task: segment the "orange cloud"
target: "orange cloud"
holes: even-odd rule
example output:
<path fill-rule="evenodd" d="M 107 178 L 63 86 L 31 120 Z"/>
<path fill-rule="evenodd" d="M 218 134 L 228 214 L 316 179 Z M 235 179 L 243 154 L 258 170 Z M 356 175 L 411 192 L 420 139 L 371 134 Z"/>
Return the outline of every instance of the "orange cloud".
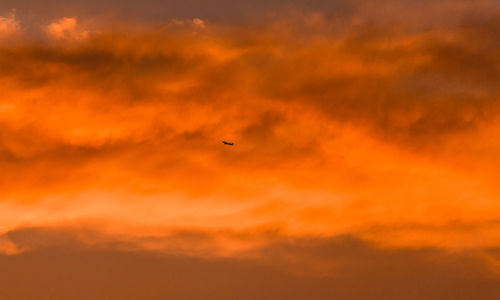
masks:
<path fill-rule="evenodd" d="M 4 38 L 11 37 L 20 33 L 21 31 L 20 24 L 18 20 L 16 18 L 15 10 L 13 10 L 8 16 L 4 17 L 5 16 L 0 16 L 0 38 Z"/>
<path fill-rule="evenodd" d="M 53 38 L 81 40 L 78 46 L 35 42 L 0 47 L 1 102 L 0 107 L 0 160 L 4 171 L 0 176 L 0 228 L 5 232 L 21 226 L 40 226 L 92 222 L 92 227 L 107 226 L 117 236 L 129 231 L 139 236 L 151 230 L 162 232 L 182 228 L 247 231 L 257 228 L 278 228 L 293 237 L 349 234 L 387 246 L 438 247 L 456 249 L 497 246 L 497 231 L 489 226 L 498 220 L 498 190 L 492 176 L 498 172 L 496 154 L 500 145 L 491 137 L 498 133 L 498 90 L 496 86 L 498 39 L 489 33 L 499 28 L 497 17 L 484 22 L 472 17 L 455 27 L 426 30 L 397 30 L 386 25 L 356 20 L 335 31 L 338 24 L 319 15 L 305 15 L 286 23 L 270 23 L 270 29 L 231 27 L 218 24 L 193 32 L 191 23 L 129 32 L 106 28 L 91 36 L 72 18 L 63 18 L 45 29 Z M 216 253 L 250 247 L 231 240 L 213 248 Z M 235 147 L 223 147 L 221 140 L 235 141 Z M 197 27 L 206 23 L 193 21 Z"/>
<path fill-rule="evenodd" d="M 78 24 L 77 19 L 72 17 L 65 17 L 57 21 L 56 21 L 45 27 L 45 31 L 49 37 L 59 40 L 80 40 L 88 38 L 89 34 L 87 30 L 82 29 Z"/>
<path fill-rule="evenodd" d="M 204 2 L 147 1 L 140 7 L 117 0 L 95 2 L 43 5 L 18 0 L 20 6 L 34 9 L 0 18 L 0 242 L 0 290 L 6 299 L 142 298 L 339 298 L 424 299 L 495 298 L 499 293 L 500 190 L 496 178 L 499 172 L 500 94 L 498 87 L 500 50 L 498 5 L 491 1 L 411 1 L 297 1 L 284 7 L 281 2 L 220 2 L 216 9 Z M 108 10 L 117 15 L 95 15 Z M 234 142 L 234 146 L 222 145 L 222 140 Z M 235 12 L 235 3 L 246 9 Z M 59 288 L 47 289 L 56 281 Z"/>

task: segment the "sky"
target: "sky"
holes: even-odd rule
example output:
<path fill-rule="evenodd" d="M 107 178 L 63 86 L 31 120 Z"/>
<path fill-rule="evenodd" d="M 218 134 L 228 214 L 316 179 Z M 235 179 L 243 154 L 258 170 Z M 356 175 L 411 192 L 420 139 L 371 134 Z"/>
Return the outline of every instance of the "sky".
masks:
<path fill-rule="evenodd" d="M 288 299 L 494 299 L 500 297 L 500 191 L 496 178 L 500 171 L 500 87 L 500 3 L 494 0 L 414 1 L 401 0 L 267 1 L 220 0 L 64 1 L 3 0 L 0 9 L 0 270 L 0 299 Z"/>

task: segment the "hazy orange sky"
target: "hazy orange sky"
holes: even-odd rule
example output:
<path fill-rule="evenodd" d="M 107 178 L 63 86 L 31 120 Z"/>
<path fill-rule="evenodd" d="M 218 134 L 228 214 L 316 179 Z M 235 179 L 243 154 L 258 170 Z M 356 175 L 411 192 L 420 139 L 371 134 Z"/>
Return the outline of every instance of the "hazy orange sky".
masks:
<path fill-rule="evenodd" d="M 500 190 L 496 176 L 500 173 L 500 3 L 494 0 L 416 1 L 399 0 L 371 1 L 228 1 L 175 0 L 163 1 L 48 1 L 9 0 L 0 2 L 0 270 L 0 298 L 5 299 L 292 299 L 497 299 L 500 295 Z M 234 147 L 222 145 L 222 140 L 234 142 Z M 138 282 L 136 286 L 122 287 L 128 281 Z"/>

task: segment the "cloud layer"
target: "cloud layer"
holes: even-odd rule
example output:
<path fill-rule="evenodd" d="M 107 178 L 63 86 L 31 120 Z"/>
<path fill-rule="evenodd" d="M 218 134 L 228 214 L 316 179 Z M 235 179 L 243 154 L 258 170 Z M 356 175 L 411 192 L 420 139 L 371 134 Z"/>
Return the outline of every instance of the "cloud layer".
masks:
<path fill-rule="evenodd" d="M 350 236 L 340 236 L 323 239 L 311 238 L 290 241 L 277 238 L 273 244 L 260 249 L 258 257 L 234 257 L 206 259 L 182 255 L 168 255 L 156 252 L 119 250 L 120 244 L 109 244 L 104 247 L 92 248 L 79 244 L 71 234 L 38 228 L 9 232 L 8 237 L 20 244 L 32 244 L 42 242 L 43 246 L 18 255 L 0 256 L 2 298 L 7 299 L 48 299 L 61 298 L 84 299 L 136 299 L 186 298 L 191 299 L 301 299 L 310 298 L 363 299 L 367 298 L 384 299 L 489 299 L 500 295 L 500 281 L 496 273 L 491 270 L 483 255 L 474 252 L 449 253 L 436 249 L 380 249 Z M 191 240 L 188 234 L 183 237 Z"/>
<path fill-rule="evenodd" d="M 99 261 L 111 255 L 132 259 L 135 269 L 154 262 L 197 266 L 209 264 L 207 269 L 250 268 L 257 274 L 275 274 L 271 282 L 286 285 L 300 281 L 297 296 L 313 286 L 321 292 L 349 296 L 344 287 L 362 286 L 383 298 L 397 297 L 367 279 L 375 272 L 381 276 L 381 287 L 400 277 L 408 298 L 453 298 L 457 295 L 448 287 L 466 284 L 460 295 L 495 295 L 498 287 L 496 250 L 500 233 L 499 196 L 495 175 L 500 171 L 498 135 L 500 131 L 499 73 L 500 15 L 495 2 L 430 2 L 384 1 L 376 5 L 363 1 L 335 1 L 328 5 L 317 2 L 257 2 L 253 8 L 229 13 L 234 4 L 222 1 L 219 12 L 204 4 L 195 9 L 172 2 L 140 6 L 123 1 L 93 3 L 84 9 L 79 1 L 44 7 L 16 1 L 15 13 L 8 1 L 0 5 L 0 67 L 0 232 L 0 251 L 6 267 L 31 259 L 43 264 L 60 248 L 70 248 L 68 257 Z M 429 289 L 409 286 L 411 275 L 399 267 L 408 266 Z M 106 5 L 120 7 L 114 16 L 96 13 Z M 269 291 L 271 285 L 266 280 L 252 288 Z M 392 269 L 381 275 L 374 271 L 385 267 L 384 260 Z M 444 280 L 433 285 L 433 271 Z M 235 147 L 223 146 L 222 140 L 234 141 Z M 82 280 L 94 272 L 86 268 Z M 229 275 L 221 270 L 221 283 Z M 183 258 L 166 258 L 161 255 L 178 255 Z M 13 289 L 10 298 L 20 297 Z"/>

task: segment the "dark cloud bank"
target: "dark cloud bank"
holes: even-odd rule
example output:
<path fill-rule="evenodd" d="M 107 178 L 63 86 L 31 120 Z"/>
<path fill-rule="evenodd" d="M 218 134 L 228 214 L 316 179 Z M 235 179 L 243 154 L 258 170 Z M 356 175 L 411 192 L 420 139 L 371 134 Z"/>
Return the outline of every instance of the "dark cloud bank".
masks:
<path fill-rule="evenodd" d="M 30 246 L 30 250 L 20 254 L 0 257 L 0 298 L 5 299 L 495 299 L 500 297 L 500 280 L 477 253 L 449 253 L 434 249 L 381 249 L 350 236 L 340 236 L 329 238 L 304 238 L 296 239 L 276 238 L 276 242 L 257 250 L 248 258 L 214 258 L 208 259 L 177 255 L 171 255 L 142 251 L 125 251 L 112 245 L 90 247 L 82 244 L 69 231 L 38 229 L 34 228 L 12 231 L 3 236 L 21 247 Z M 187 238 L 193 238 L 191 233 Z"/>

